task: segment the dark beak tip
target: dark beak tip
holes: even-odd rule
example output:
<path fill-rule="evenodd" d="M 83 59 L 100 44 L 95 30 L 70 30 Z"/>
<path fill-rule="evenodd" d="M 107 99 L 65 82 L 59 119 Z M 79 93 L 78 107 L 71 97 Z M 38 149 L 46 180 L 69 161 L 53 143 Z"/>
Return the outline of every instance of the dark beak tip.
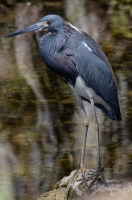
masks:
<path fill-rule="evenodd" d="M 9 38 L 11 36 L 7 35 L 3 38 Z"/>
<path fill-rule="evenodd" d="M 4 37 L 5 38 L 9 38 L 15 36 L 11 34 L 9 34 Z"/>
<path fill-rule="evenodd" d="M 9 38 L 22 34 L 22 33 L 17 34 L 19 33 L 16 34 L 14 31 L 13 33 L 6 35 L 5 38 Z"/>

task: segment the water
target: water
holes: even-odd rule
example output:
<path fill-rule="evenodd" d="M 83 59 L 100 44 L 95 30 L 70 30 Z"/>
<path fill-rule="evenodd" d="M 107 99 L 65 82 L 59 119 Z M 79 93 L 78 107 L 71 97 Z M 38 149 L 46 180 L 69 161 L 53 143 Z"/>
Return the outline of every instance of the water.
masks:
<path fill-rule="evenodd" d="M 40 56 L 37 45 L 38 35 L 31 34 L 17 37 L 13 39 L 4 39 L 3 36 L 15 29 L 12 21 L 9 24 L 1 23 L 0 36 L 1 34 L 0 57 L 0 67 L 1 71 L 0 76 L 1 80 L 0 89 L 0 175 L 0 200 L 7 199 L 13 200 L 16 199 L 35 199 L 39 194 L 52 188 L 54 184 L 64 176 L 69 174 L 73 170 L 78 168 L 82 142 L 83 129 L 81 116 L 78 104 L 75 97 L 72 92 L 62 79 L 46 68 Z M 124 59 L 119 68 L 114 68 L 119 88 L 119 98 L 123 118 L 123 122 L 113 122 L 107 118 L 98 109 L 97 111 L 100 127 L 100 133 L 101 155 L 102 163 L 105 167 L 105 176 L 109 179 L 132 179 L 132 174 L 131 170 L 132 162 L 132 147 L 131 143 L 132 139 L 131 131 L 132 103 L 131 84 L 132 86 L 131 76 L 132 72 L 131 65 L 132 62 L 131 57 L 128 57 L 130 49 L 128 49 L 128 54 L 125 54 Z M 87 147 L 85 163 L 87 167 L 96 169 L 96 140 L 93 128 L 93 116 L 90 105 L 85 104 L 90 124 L 87 142 Z M 114 66 L 116 66 L 116 61 L 114 60 Z M 24 45 L 28 45 L 26 49 Z"/>

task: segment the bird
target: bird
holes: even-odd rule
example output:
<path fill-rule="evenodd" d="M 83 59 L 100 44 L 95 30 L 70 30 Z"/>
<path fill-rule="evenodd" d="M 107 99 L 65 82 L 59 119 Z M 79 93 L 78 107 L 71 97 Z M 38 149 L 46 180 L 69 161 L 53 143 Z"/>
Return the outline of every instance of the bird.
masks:
<path fill-rule="evenodd" d="M 96 107 L 101 110 L 108 117 L 112 120 L 121 121 L 122 119 L 119 104 L 118 97 L 118 93 L 116 80 L 111 66 L 105 54 L 100 47 L 87 33 L 80 29 L 74 26 L 70 23 L 60 16 L 55 14 L 50 14 L 45 16 L 38 22 L 25 28 L 16 31 L 7 35 L 6 38 L 11 37 L 30 32 L 41 32 L 43 33 L 39 40 L 38 44 L 40 53 L 44 62 L 48 68 L 61 77 L 69 86 L 72 90 L 76 96 L 81 110 L 83 122 L 84 130 L 84 135 L 83 142 L 80 159 L 79 168 L 79 172 L 83 173 L 86 147 L 86 142 L 88 129 L 89 125 L 89 121 L 85 111 L 84 102 L 85 101 L 91 104 L 93 114 L 95 123 L 94 124 L 94 129 L 96 134 L 97 152 L 97 165 L 96 178 L 100 176 L 104 179 L 102 170 L 100 154 L 99 133 L 99 125 L 96 113 L 95 108 Z M 76 176 L 77 178 L 78 172 Z"/>

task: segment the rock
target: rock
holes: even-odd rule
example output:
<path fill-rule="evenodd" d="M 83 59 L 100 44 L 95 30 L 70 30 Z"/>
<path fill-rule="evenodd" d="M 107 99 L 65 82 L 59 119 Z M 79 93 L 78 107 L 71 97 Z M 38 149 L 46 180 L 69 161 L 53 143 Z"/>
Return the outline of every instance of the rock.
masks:
<path fill-rule="evenodd" d="M 57 183 L 56 182 L 55 189 L 54 189 L 41 195 L 37 200 L 74 200 L 78 199 L 89 200 L 113 200 L 114 197 L 115 199 L 116 200 L 128 200 L 132 199 L 130 198 L 132 194 L 132 185 L 131 183 L 127 183 L 115 180 L 106 180 L 107 184 L 107 186 L 103 183 L 100 177 L 96 177 L 96 171 L 91 169 L 90 170 L 86 170 L 83 176 L 79 175 L 75 181 L 73 183 L 71 180 L 75 173 L 77 173 L 77 170 L 72 171 L 70 175 L 66 177 L 65 177 Z"/>
<path fill-rule="evenodd" d="M 67 188 L 64 188 L 60 187 L 62 188 L 52 190 L 43 194 L 38 198 L 36 199 L 39 200 L 67 200 Z"/>

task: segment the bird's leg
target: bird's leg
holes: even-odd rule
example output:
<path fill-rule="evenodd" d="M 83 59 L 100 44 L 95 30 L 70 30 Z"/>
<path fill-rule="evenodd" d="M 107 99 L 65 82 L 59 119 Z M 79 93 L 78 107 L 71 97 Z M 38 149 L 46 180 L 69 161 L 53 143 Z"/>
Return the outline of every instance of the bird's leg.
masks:
<path fill-rule="evenodd" d="M 80 106 L 83 118 L 83 125 L 85 130 L 84 135 L 82 148 L 80 160 L 79 169 L 75 171 L 71 177 L 68 180 L 64 181 L 66 180 L 58 182 L 54 187 L 57 188 L 60 186 L 63 187 L 70 187 L 72 183 L 73 184 L 76 180 L 80 179 L 84 179 L 85 181 L 84 173 L 85 175 L 85 170 L 86 170 L 84 166 L 85 151 L 86 147 L 86 143 L 88 128 L 89 122 L 88 124 L 88 119 L 86 115 L 86 114 L 82 100 L 80 96 L 76 95 Z"/>
<path fill-rule="evenodd" d="M 87 135 L 89 123 L 87 118 L 86 115 L 87 114 L 83 115 L 83 125 L 85 130 L 84 131 L 84 135 L 82 149 L 80 160 L 80 163 L 79 168 L 83 168 L 84 166 L 85 153 L 86 145 Z"/>
<path fill-rule="evenodd" d="M 82 181 L 87 182 L 89 179 L 91 182 L 89 186 L 89 188 L 91 188 L 95 181 L 99 179 L 98 178 L 100 174 L 98 176 L 98 173 L 94 172 L 93 174 L 89 173 L 89 169 L 88 171 L 84 166 L 85 154 L 86 146 L 86 142 L 88 129 L 89 123 L 84 107 L 84 105 L 83 105 L 81 97 L 77 96 L 81 110 L 83 118 L 84 134 L 82 149 L 81 154 L 80 160 L 79 169 L 74 171 L 72 174 L 72 175 L 65 179 L 65 178 L 58 182 L 54 187 L 55 188 L 61 187 L 65 187 L 70 188 L 73 183 L 74 185 L 74 182 L 78 181 Z M 99 155 L 98 158 L 100 158 L 101 157 Z M 98 164 L 99 162 L 100 164 L 100 159 L 99 160 Z M 99 142 L 98 143 L 99 145 Z"/>
<path fill-rule="evenodd" d="M 95 120 L 94 129 L 96 133 L 96 137 L 97 149 L 97 174 L 96 179 L 100 180 L 99 179 L 101 178 L 104 184 L 107 185 L 103 175 L 103 171 L 102 173 L 103 169 L 103 167 L 101 167 L 100 151 L 99 134 L 99 126 L 96 114 L 94 105 L 94 101 L 92 97 L 90 100 L 94 116 Z"/>
<path fill-rule="evenodd" d="M 85 152 L 86 146 L 87 135 L 89 122 L 87 117 L 85 109 L 82 101 L 81 97 L 77 95 L 77 98 L 79 103 L 83 118 L 84 133 L 84 135 L 83 142 L 81 154 L 80 160 L 79 169 L 83 169 L 84 167 Z"/>
<path fill-rule="evenodd" d="M 80 180 L 80 179 L 85 181 L 86 180 L 84 175 L 86 170 L 84 166 L 85 152 L 86 147 L 86 143 L 88 128 L 89 123 L 86 114 L 82 100 L 80 96 L 76 95 L 79 103 L 83 118 L 83 125 L 85 130 L 84 131 L 84 135 L 82 148 L 80 160 L 79 167 L 79 169 L 74 172 L 71 177 L 65 180 L 65 179 L 60 181 L 54 186 L 55 188 L 62 187 L 70 187 L 72 183 L 73 184 L 76 181 Z"/>
<path fill-rule="evenodd" d="M 85 110 L 81 97 L 77 95 L 77 98 L 79 103 L 83 118 L 83 125 L 85 130 L 84 131 L 84 135 L 82 148 L 81 155 L 80 159 L 79 168 L 74 174 L 69 181 L 68 185 L 70 185 L 70 184 L 75 182 L 79 176 L 80 174 L 84 180 L 85 178 L 84 179 L 85 170 L 86 170 L 84 166 L 85 153 L 86 147 L 86 142 L 88 129 L 89 121 L 88 123 L 88 118 L 87 118 Z"/>
<path fill-rule="evenodd" d="M 89 126 L 88 120 L 85 113 L 85 116 L 83 111 L 83 125 L 85 129 L 84 135 L 82 148 L 80 160 L 79 169 L 78 169 L 70 180 L 68 184 L 68 186 L 76 181 L 79 176 L 83 178 L 80 178 L 85 180 L 85 172 L 86 170 L 84 166 L 85 155 L 86 145 L 87 136 L 88 128 L 88 124 Z"/>

